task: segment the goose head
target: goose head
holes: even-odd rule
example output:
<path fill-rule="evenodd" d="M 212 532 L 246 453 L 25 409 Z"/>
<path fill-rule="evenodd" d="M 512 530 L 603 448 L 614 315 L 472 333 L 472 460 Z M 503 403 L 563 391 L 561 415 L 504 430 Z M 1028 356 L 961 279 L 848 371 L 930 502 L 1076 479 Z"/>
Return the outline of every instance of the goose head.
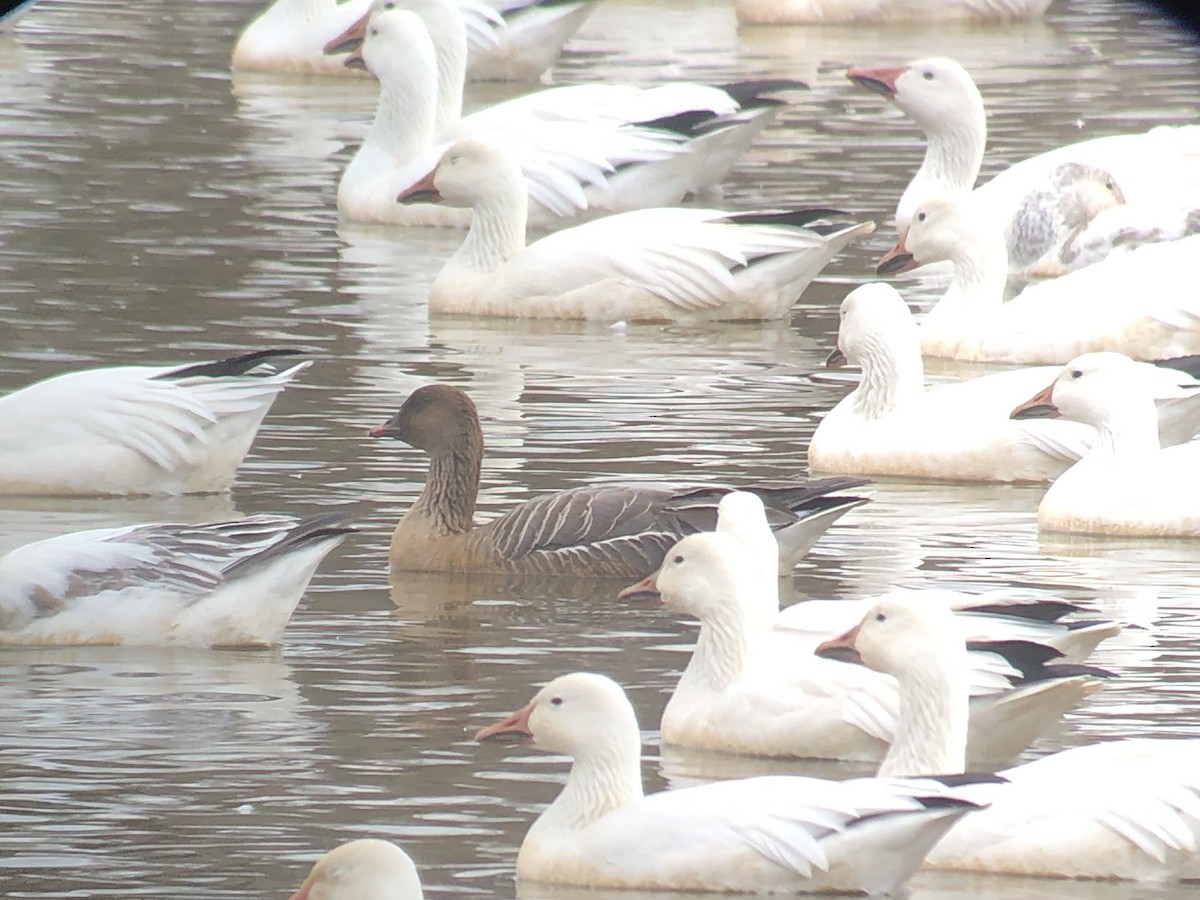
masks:
<path fill-rule="evenodd" d="M 453 451 L 467 444 L 482 443 L 482 438 L 476 407 L 468 395 L 459 388 L 443 384 L 422 386 L 408 397 L 394 416 L 385 422 L 371 429 L 370 437 L 394 437 L 432 455 Z"/>
<path fill-rule="evenodd" d="M 425 26 L 419 16 L 405 9 L 393 8 L 374 13 L 370 12 L 363 18 L 363 35 L 358 52 L 347 59 L 345 65 L 351 68 L 367 68 L 384 85 L 427 81 L 436 71 L 436 62 L 432 42 Z"/>
<path fill-rule="evenodd" d="M 1064 219 L 1073 224 L 1086 224 L 1102 211 L 1125 203 L 1125 198 L 1114 176 L 1108 171 L 1102 168 L 1072 161 L 1064 163 L 1054 169 L 1049 178 L 1050 191 L 1058 200 Z"/>
<path fill-rule="evenodd" d="M 861 286 L 850 292 L 841 303 L 837 345 L 826 361 L 826 367 L 835 367 L 848 363 L 863 367 L 880 358 L 890 356 L 892 346 L 913 346 L 919 355 L 919 339 L 917 326 L 902 297 L 890 284 L 873 282 Z"/>
<path fill-rule="evenodd" d="M 404 851 L 391 842 L 375 839 L 358 839 L 341 845 L 328 852 L 314 864 L 305 880 L 289 900 L 422 900 L 423 895 L 419 876 L 412 860 Z"/>
<path fill-rule="evenodd" d="M 962 630 L 949 603 L 938 595 L 921 596 L 909 591 L 896 591 L 879 600 L 865 615 L 859 624 L 840 636 L 824 642 L 816 650 L 817 655 L 857 663 L 893 676 L 902 681 L 911 674 L 924 671 L 931 657 L 943 658 L 946 649 L 957 646 L 966 652 Z"/>
<path fill-rule="evenodd" d="M 515 184 L 523 196 L 525 190 L 520 165 L 511 152 L 497 145 L 474 139 L 466 139 L 453 144 L 441 158 L 433 177 L 434 186 L 443 199 L 453 204 L 473 207 L 499 198 L 503 200 L 513 193 Z"/>
<path fill-rule="evenodd" d="M 980 265 L 1007 269 L 1007 253 L 1001 231 L 986 221 L 978 212 L 968 193 L 964 192 L 937 193 L 927 198 L 918 205 L 907 228 L 898 242 L 879 260 L 877 274 L 895 274 L 937 261 L 950 260 L 959 268 L 977 269 Z"/>
<path fill-rule="evenodd" d="M 1131 409 L 1154 414 L 1154 404 L 1147 390 L 1140 385 L 1133 360 L 1121 353 L 1108 351 L 1084 354 L 1069 362 L 1050 385 L 1014 409 L 1010 415 L 1014 419 L 1049 418 L 1063 417 L 1101 428 L 1111 426 L 1113 418 L 1127 413 Z"/>
<path fill-rule="evenodd" d="M 940 132 L 949 124 L 976 115 L 983 120 L 983 100 L 971 76 L 962 65 L 947 57 L 934 57 L 915 61 L 903 66 L 888 68 L 851 68 L 847 75 L 852 81 L 893 101 L 926 132 Z"/>
<path fill-rule="evenodd" d="M 728 533 L 709 532 L 690 535 L 677 542 L 666 554 L 661 567 L 654 577 L 657 591 L 668 609 L 694 616 L 702 620 L 710 618 L 731 607 L 742 607 L 747 590 L 757 587 L 757 581 L 746 571 L 739 572 L 739 558 L 745 551 L 745 546 L 740 539 Z"/>
<path fill-rule="evenodd" d="M 362 46 L 366 33 L 368 23 L 372 16 L 387 9 L 393 9 L 397 7 L 397 0 L 375 0 L 364 13 L 341 33 L 327 42 L 322 49 L 326 55 L 337 55 L 356 52 Z M 345 64 L 351 67 L 363 67 L 361 57 L 353 66 L 349 60 Z"/>
<path fill-rule="evenodd" d="M 529 703 L 505 719 L 479 730 L 475 736 L 476 740 L 516 741 L 548 751 L 563 753 L 577 760 L 595 755 L 603 755 L 615 745 L 628 745 L 636 755 L 640 753 L 640 735 L 634 711 L 621 687 L 610 678 L 596 673 L 577 672 L 558 677 L 543 687 Z"/>

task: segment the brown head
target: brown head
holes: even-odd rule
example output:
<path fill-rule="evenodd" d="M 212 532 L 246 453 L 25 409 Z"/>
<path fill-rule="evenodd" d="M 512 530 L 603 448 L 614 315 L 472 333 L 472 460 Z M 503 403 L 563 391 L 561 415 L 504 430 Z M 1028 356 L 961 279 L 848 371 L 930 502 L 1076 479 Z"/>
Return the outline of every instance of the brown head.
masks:
<path fill-rule="evenodd" d="M 482 434 L 475 405 L 466 393 L 459 388 L 444 384 L 434 384 L 421 387 L 412 393 L 393 417 L 370 431 L 372 437 L 394 437 L 432 455 L 474 444 L 482 444 Z"/>

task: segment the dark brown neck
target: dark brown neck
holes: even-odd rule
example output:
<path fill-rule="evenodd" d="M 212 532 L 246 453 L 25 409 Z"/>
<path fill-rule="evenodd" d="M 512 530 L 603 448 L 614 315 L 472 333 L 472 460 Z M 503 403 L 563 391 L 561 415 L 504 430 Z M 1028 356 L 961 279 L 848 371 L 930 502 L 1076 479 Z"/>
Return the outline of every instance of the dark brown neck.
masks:
<path fill-rule="evenodd" d="M 442 534 L 462 534 L 471 530 L 474 523 L 474 512 L 478 491 L 482 457 L 482 441 L 477 435 L 467 435 L 453 446 L 432 455 L 425 487 L 412 509 L 432 519 L 436 530 Z"/>

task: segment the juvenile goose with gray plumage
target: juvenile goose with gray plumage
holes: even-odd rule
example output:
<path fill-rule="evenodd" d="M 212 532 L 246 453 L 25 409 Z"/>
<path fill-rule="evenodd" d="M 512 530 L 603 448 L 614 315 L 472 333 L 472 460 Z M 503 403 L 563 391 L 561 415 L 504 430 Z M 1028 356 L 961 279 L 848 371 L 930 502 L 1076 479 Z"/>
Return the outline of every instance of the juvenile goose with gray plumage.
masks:
<path fill-rule="evenodd" d="M 660 565 L 664 552 L 683 535 L 715 527 L 719 498 L 736 488 L 718 484 L 663 482 L 609 482 L 541 495 L 482 525 L 475 525 L 474 514 L 484 447 L 478 415 L 473 402 L 460 388 L 436 383 L 416 390 L 391 419 L 371 430 L 371 437 L 395 437 L 429 454 L 430 466 L 425 488 L 397 525 L 391 541 L 390 558 L 393 571 L 513 572 L 624 577 L 640 577 Z M 865 484 L 865 479 L 841 477 L 772 485 L 742 486 L 762 497 L 780 545 L 780 572 L 788 573 L 820 535 L 845 512 L 865 502 L 865 498 L 836 493 Z"/>

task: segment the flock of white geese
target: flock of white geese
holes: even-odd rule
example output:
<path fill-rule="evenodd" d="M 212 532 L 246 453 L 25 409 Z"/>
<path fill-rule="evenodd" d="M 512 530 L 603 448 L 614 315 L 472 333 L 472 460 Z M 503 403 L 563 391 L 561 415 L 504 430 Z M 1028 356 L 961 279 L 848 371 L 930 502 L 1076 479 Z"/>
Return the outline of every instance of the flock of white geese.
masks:
<path fill-rule="evenodd" d="M 550 681 L 518 712 L 478 732 L 478 740 L 515 740 L 573 758 L 566 787 L 531 826 L 515 863 L 518 879 L 598 887 L 770 893 L 900 891 L 918 867 L 1084 879 L 1200 879 L 1200 741 L 1145 738 L 1092 744 L 999 771 L 1110 676 L 1085 659 L 1123 626 L 1058 599 L 906 589 L 857 603 L 812 600 L 780 611 L 778 581 L 840 515 L 864 503 L 864 476 L 1050 482 L 1037 516 L 1042 530 L 1200 538 L 1200 384 L 1189 372 L 1200 349 L 1200 303 L 1191 274 L 1200 244 L 1200 124 L 1086 140 L 1019 163 L 975 188 L 986 139 L 983 100 L 963 66 L 944 58 L 846 73 L 902 108 L 927 135 L 927 156 L 896 207 L 897 242 L 878 264 L 881 274 L 941 263 L 946 293 L 919 322 L 890 284 L 869 282 L 846 295 L 831 365 L 858 365 L 862 380 L 820 423 L 809 450 L 815 478 L 785 486 L 609 482 L 538 497 L 481 526 L 474 521 L 484 434 L 471 398 L 449 384 L 422 387 L 370 434 L 398 439 L 430 455 L 428 482 L 391 539 L 392 570 L 564 573 L 627 578 L 626 598 L 663 604 L 700 621 L 695 649 L 660 721 L 664 743 L 757 756 L 878 761 L 879 776 L 841 781 L 777 775 L 643 794 L 638 723 L 621 687 L 602 675 L 575 672 Z M 728 211 L 673 204 L 712 191 L 799 84 L 780 80 L 721 85 L 583 85 L 543 90 L 463 116 L 465 78 L 535 78 L 587 16 L 595 0 L 279 0 L 247 27 L 232 54 L 235 67 L 374 76 L 381 86 L 375 121 L 337 188 L 338 211 L 348 219 L 468 228 L 431 288 L 431 312 L 657 322 L 782 318 L 832 256 L 875 226 L 823 209 Z M 20 547 L 0 559 L 0 642 L 22 644 L 277 645 L 318 564 L 354 527 L 342 518 L 262 515 L 204 525 L 153 524 L 71 533 Z M 281 348 L 204 362 L 94 369 L 54 376 L 0 399 L 0 467 L 0 493 L 116 496 L 227 492 L 274 398 L 309 365 Z M 874 21 L 1040 16 L 1047 0 L 737 0 L 740 17 L 757 22 Z M 416 866 L 394 843 L 360 839 L 332 850 L 314 866 L 293 900 L 409 900 L 422 896 Z M 922 357 L 1040 365 L 927 388 Z M 552 232 L 526 245 L 527 227 Z"/>

